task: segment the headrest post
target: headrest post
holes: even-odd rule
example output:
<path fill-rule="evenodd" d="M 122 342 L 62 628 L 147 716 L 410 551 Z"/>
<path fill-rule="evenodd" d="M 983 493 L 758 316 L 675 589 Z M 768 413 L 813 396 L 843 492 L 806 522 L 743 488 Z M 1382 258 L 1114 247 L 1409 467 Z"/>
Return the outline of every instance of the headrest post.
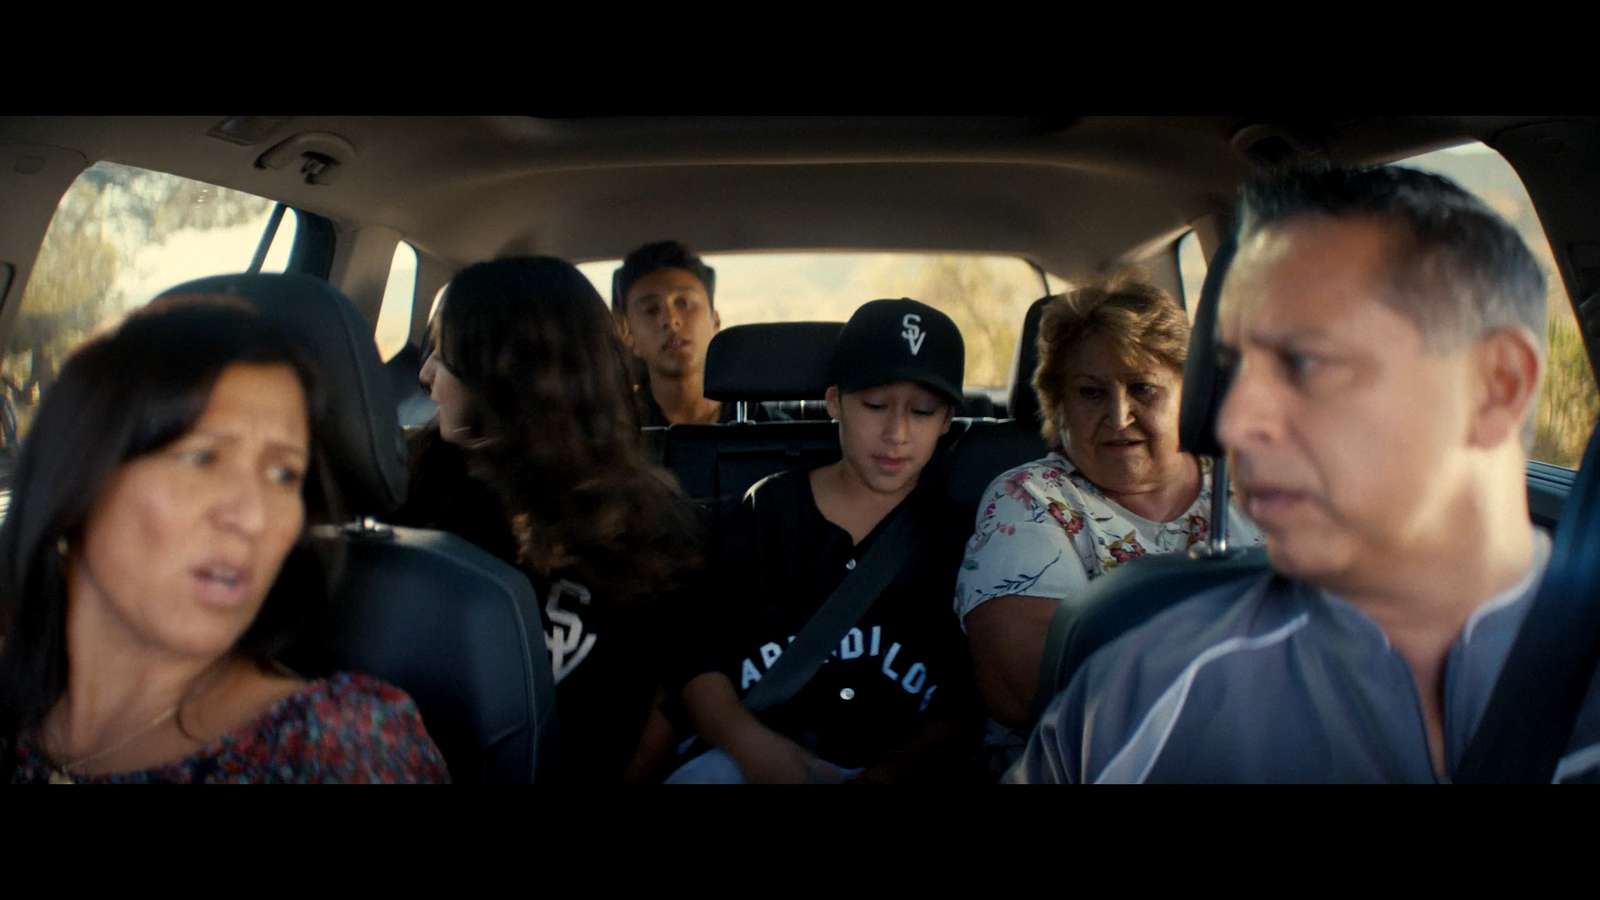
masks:
<path fill-rule="evenodd" d="M 747 401 L 741 400 L 736 402 L 736 419 L 738 423 L 744 423 L 748 422 L 748 405 Z"/>
<path fill-rule="evenodd" d="M 1211 525 L 1209 537 L 1213 555 L 1224 555 L 1228 552 L 1227 523 L 1229 504 L 1229 485 L 1227 457 L 1220 454 L 1214 458 L 1211 506 Z"/>

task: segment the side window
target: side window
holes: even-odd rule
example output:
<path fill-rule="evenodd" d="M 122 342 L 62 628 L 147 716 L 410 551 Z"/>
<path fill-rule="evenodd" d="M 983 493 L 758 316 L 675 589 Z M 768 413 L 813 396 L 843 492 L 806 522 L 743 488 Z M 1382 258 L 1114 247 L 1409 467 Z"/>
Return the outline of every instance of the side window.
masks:
<path fill-rule="evenodd" d="M 7 418 L 14 415 L 18 436 L 27 432 L 41 393 L 49 388 L 63 360 L 88 337 L 113 326 L 129 311 L 143 305 L 162 290 L 194 278 L 245 270 L 256 255 L 275 204 L 264 198 L 176 176 L 108 162 L 100 162 L 81 173 L 59 202 L 22 296 L 15 326 L 0 365 L 0 384 Z M 268 249 L 264 272 L 284 269 L 296 228 L 295 216 L 285 215 Z"/>
<path fill-rule="evenodd" d="M 1514 169 L 1496 151 L 1478 141 L 1406 159 L 1396 164 L 1446 176 L 1479 197 L 1518 230 L 1543 269 L 1548 286 L 1547 367 L 1535 417 L 1535 438 L 1529 459 L 1576 470 L 1600 410 L 1600 397 L 1568 294 L 1534 207 Z"/>
<path fill-rule="evenodd" d="M 1198 236 L 1191 230 L 1176 242 L 1180 274 L 1184 298 L 1184 304 L 1190 323 L 1194 321 L 1203 285 L 1208 269 L 1208 265 L 1200 246 Z"/>
<path fill-rule="evenodd" d="M 415 248 L 402 240 L 397 245 L 394 253 L 377 324 L 375 338 L 382 359 L 387 362 L 399 352 L 408 341 L 416 284 L 418 260 Z"/>
<path fill-rule="evenodd" d="M 279 273 L 287 271 L 287 267 L 298 228 L 299 212 L 291 208 L 285 208 L 284 215 L 272 237 L 260 271 L 266 273 Z M 266 227 L 271 228 L 270 217 Z"/>
<path fill-rule="evenodd" d="M 447 289 L 448 283 L 444 286 L 441 286 L 434 296 L 430 307 L 429 320 L 430 324 L 437 313 L 440 305 Z"/>

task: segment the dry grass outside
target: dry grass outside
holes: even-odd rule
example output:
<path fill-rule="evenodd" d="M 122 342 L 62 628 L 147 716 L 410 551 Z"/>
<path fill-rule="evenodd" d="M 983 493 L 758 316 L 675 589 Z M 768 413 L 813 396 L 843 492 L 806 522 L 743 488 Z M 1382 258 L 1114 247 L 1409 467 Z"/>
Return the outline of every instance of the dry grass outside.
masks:
<path fill-rule="evenodd" d="M 1541 388 L 1535 420 L 1535 437 L 1529 458 L 1577 470 L 1600 409 L 1600 397 L 1579 330 L 1570 312 L 1552 309 L 1548 327 L 1547 372 Z"/>

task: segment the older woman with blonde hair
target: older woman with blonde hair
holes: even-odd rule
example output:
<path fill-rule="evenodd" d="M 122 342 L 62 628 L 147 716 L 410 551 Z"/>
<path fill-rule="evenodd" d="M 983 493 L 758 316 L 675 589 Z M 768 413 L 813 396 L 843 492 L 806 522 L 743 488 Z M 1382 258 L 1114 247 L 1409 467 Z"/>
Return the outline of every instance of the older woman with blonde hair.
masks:
<path fill-rule="evenodd" d="M 1183 452 L 1178 445 L 1180 394 L 1190 328 L 1185 313 L 1165 292 L 1130 272 L 1052 298 L 1041 316 L 1038 365 L 1033 381 L 1040 400 L 1043 435 L 1052 448 L 1048 456 L 1004 472 L 986 490 L 962 563 L 954 606 L 969 639 L 979 688 L 993 720 L 985 744 L 994 767 L 1006 766 L 1026 737 L 1020 731 L 1032 703 L 1050 621 L 1058 605 L 1100 575 L 1139 555 L 1182 551 L 1209 537 L 1212 460 Z M 1230 513 L 1228 538 L 1236 544 L 1261 543 L 1259 531 L 1236 510 Z"/>

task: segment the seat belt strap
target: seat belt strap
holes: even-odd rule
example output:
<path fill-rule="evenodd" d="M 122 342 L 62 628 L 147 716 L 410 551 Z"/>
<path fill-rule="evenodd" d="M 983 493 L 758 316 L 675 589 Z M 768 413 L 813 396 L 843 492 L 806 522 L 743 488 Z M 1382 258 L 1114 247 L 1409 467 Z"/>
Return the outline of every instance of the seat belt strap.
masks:
<path fill-rule="evenodd" d="M 1600 557 L 1593 552 L 1600 535 L 1600 431 L 1591 438 L 1553 537 L 1551 554 L 1546 573 L 1503 666 L 1485 711 L 1452 777 L 1456 783 L 1551 783 L 1600 662 Z"/>
<path fill-rule="evenodd" d="M 902 569 L 910 555 L 923 519 L 922 504 L 914 501 L 895 512 L 883 531 L 819 609 L 809 620 L 771 668 L 745 697 L 743 703 L 751 712 L 760 712 L 789 700 L 804 687 L 838 647 L 849 630 L 861 620 Z"/>

